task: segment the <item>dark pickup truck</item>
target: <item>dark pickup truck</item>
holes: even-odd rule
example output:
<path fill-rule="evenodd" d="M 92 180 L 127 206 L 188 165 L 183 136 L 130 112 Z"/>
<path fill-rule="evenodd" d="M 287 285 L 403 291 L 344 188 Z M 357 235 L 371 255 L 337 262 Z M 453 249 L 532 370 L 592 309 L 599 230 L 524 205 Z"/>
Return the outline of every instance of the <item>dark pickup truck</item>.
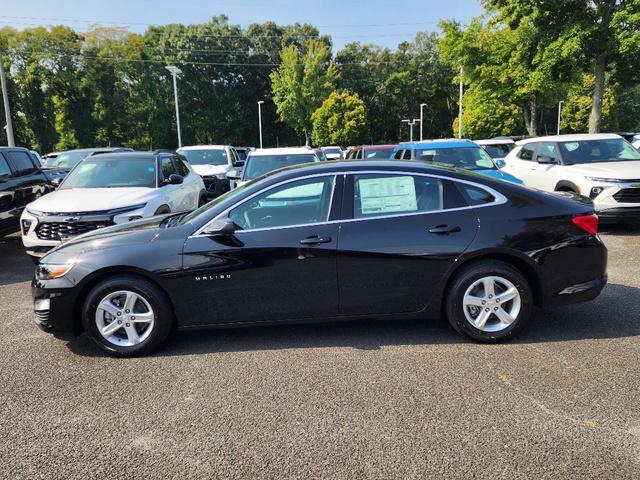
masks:
<path fill-rule="evenodd" d="M 0 235 L 5 235 L 20 230 L 19 221 L 22 212 L 26 205 L 43 195 L 53 190 L 50 179 L 26 148 L 14 147 L 0 147 Z"/>

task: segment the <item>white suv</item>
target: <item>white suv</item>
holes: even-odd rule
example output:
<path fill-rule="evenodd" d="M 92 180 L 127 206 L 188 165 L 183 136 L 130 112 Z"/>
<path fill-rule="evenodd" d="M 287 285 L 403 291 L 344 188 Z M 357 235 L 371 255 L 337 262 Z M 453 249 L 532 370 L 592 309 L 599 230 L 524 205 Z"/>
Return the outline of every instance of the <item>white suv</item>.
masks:
<path fill-rule="evenodd" d="M 572 191 L 591 198 L 597 213 L 603 220 L 640 220 L 640 153 L 619 135 L 611 134 L 579 134 L 542 137 L 517 141 L 516 148 L 507 155 L 504 170 L 523 180 L 526 186 L 548 191 Z"/>
<path fill-rule="evenodd" d="M 42 197 L 27 205 L 21 216 L 22 240 L 28 254 L 34 257 L 42 257 L 52 248 L 73 237 L 100 228 L 162 214 L 192 210 L 206 202 L 203 180 L 178 155 L 166 152 L 128 152 L 124 153 L 112 153 L 89 157 L 79 162 L 65 178 L 57 190 Z"/>
<path fill-rule="evenodd" d="M 245 163 L 240 158 L 234 147 L 227 145 L 199 145 L 197 146 L 187 146 L 180 148 L 177 152 L 185 157 L 195 172 L 202 177 L 206 188 L 206 194 L 209 199 L 214 198 L 230 190 L 230 182 L 226 175 L 233 169 L 242 167 Z"/>

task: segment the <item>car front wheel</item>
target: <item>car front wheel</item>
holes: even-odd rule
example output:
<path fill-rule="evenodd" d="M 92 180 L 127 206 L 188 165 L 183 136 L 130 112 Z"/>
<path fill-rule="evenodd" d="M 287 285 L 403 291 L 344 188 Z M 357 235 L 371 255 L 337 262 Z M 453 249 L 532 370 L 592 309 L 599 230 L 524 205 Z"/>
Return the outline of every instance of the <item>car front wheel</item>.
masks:
<path fill-rule="evenodd" d="M 164 293 L 153 284 L 141 278 L 131 276 L 118 276 L 103 281 L 93 288 L 85 301 L 82 320 L 85 332 L 101 349 L 114 356 L 134 356 L 149 353 L 161 345 L 166 339 L 171 330 L 173 319 L 172 311 Z"/>
<path fill-rule="evenodd" d="M 531 287 L 520 271 L 506 263 L 498 261 L 483 261 L 470 266 L 458 273 L 451 284 L 447 297 L 446 308 L 447 318 L 456 331 L 476 341 L 490 343 L 508 340 L 518 334 L 530 320 L 534 313 L 533 295 Z"/>

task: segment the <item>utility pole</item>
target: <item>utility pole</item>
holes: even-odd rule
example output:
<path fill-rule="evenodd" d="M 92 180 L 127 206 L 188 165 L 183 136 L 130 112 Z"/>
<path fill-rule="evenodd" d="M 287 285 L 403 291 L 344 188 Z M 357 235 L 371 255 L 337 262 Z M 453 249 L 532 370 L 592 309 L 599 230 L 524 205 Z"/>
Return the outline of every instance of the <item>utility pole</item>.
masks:
<path fill-rule="evenodd" d="M 421 123 L 420 120 L 413 119 L 409 120 L 410 119 L 406 119 L 402 120 L 403 123 L 407 123 L 410 129 L 410 142 L 413 142 L 413 128 L 416 123 Z"/>
<path fill-rule="evenodd" d="M 557 135 L 560 135 L 561 114 L 562 110 L 562 106 L 564 102 L 565 101 L 559 101 L 558 107 L 558 111 L 557 130 Z"/>
<path fill-rule="evenodd" d="M 423 108 L 426 107 L 427 104 L 426 103 L 422 103 L 421 105 L 420 103 L 420 141 L 424 140 L 423 139 Z"/>
<path fill-rule="evenodd" d="M 12 123 L 9 101 L 8 95 L 8 91 L 5 74 L 3 62 L 3 56 L 0 50 L 0 82 L 3 95 L 3 102 L 6 121 L 6 127 L 5 127 L 7 139 L 7 144 L 10 148 L 15 146 Z"/>
<path fill-rule="evenodd" d="M 462 140 L 463 119 L 462 121 L 463 107 L 463 95 L 464 91 L 463 80 L 463 67 L 461 64 L 460 68 L 460 72 L 459 95 L 459 101 L 458 124 L 459 129 L 458 134 L 458 138 Z"/>
<path fill-rule="evenodd" d="M 174 98 L 175 102 L 176 118 L 177 127 L 178 143 L 178 147 L 180 148 L 182 147 L 181 136 L 180 122 L 179 109 L 178 97 L 177 86 L 177 76 L 183 73 L 178 67 L 174 66 L 166 66 L 165 68 L 171 73 L 173 80 Z"/>
<path fill-rule="evenodd" d="M 261 150 L 263 147 L 262 126 L 261 111 L 261 105 L 264 104 L 264 101 L 259 101 L 257 102 L 258 106 L 259 134 L 259 143 Z"/>

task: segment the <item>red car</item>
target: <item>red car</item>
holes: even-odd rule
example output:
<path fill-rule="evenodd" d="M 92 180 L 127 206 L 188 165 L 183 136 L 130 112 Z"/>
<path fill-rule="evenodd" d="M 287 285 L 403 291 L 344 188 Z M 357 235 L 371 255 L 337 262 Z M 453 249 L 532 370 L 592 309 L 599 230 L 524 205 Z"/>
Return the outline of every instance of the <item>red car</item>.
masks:
<path fill-rule="evenodd" d="M 396 145 L 368 145 L 349 147 L 346 157 L 346 159 L 371 160 L 385 160 L 390 158 Z"/>

